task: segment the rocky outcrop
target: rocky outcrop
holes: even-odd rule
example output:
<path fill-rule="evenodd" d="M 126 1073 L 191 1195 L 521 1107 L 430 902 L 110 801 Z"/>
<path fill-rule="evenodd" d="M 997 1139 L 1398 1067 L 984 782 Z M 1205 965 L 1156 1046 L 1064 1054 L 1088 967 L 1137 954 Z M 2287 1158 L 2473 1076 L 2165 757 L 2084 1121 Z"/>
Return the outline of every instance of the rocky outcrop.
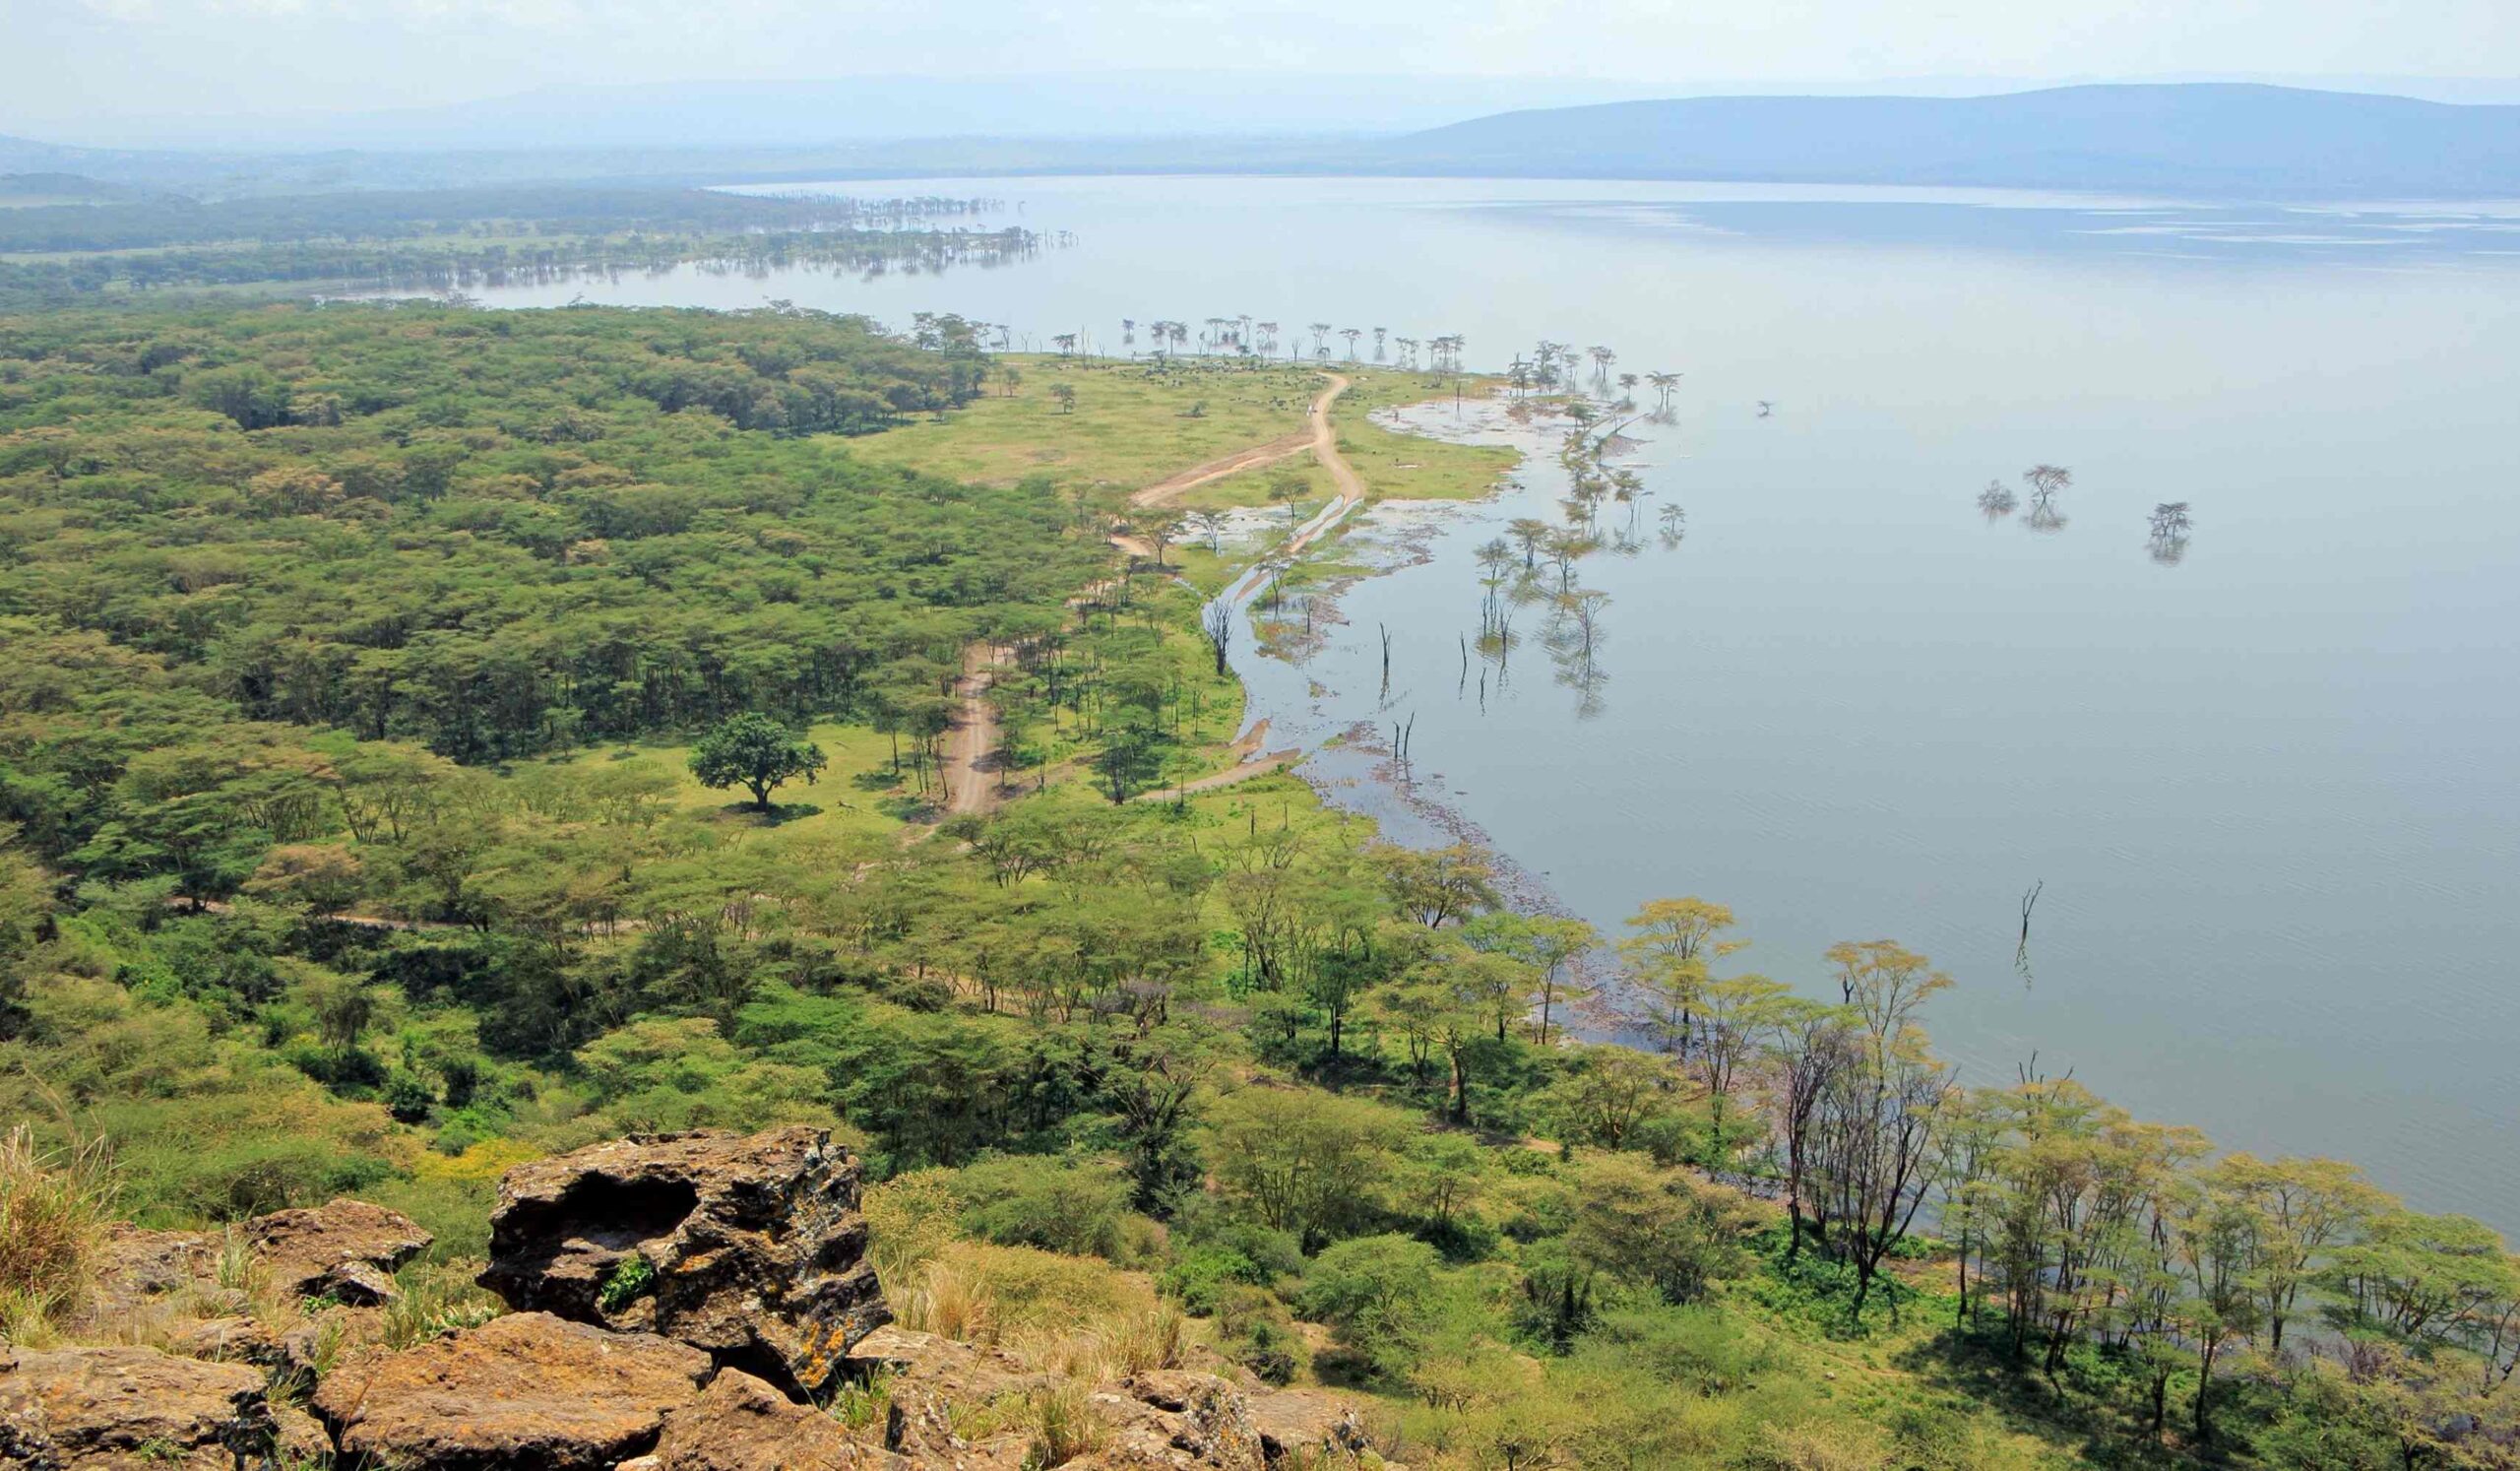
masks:
<path fill-rule="evenodd" d="M 717 1130 L 635 1136 L 518 1167 L 505 1178 L 492 1221 L 491 1261 L 479 1280 L 511 1306 L 620 1330 L 648 1331 L 705 1350 L 721 1365 L 744 1370 L 790 1393 L 819 1397 L 831 1391 L 850 1347 L 890 1318 L 865 1252 L 856 1164 L 821 1130 L 794 1126 L 746 1136 Z"/>
<path fill-rule="evenodd" d="M 1328 1432 L 1344 1415 L 1326 1395 L 1303 1408 L 1280 1406 L 1281 1440 L 1272 1443 L 1239 1386 L 1224 1377 L 1192 1370 L 1140 1371 L 1084 1398 L 1084 1411 L 1101 1424 L 1101 1444 L 1067 1465 L 1081 1471 L 1257 1471 L 1292 1452 L 1300 1465 L 1308 1454 L 1322 1466 L 1351 1465 L 1363 1437 L 1344 1441 Z M 1061 1389 L 1064 1381 L 999 1350 L 888 1327 L 868 1336 L 855 1353 L 861 1372 L 882 1374 L 892 1409 L 887 1441 L 915 1467 L 954 1467 L 966 1471 L 1015 1471 L 1025 1463 L 1032 1441 L 1025 1431 L 996 1428 L 1009 1417 L 973 1412 L 1022 1403 Z M 976 1424 L 993 1428 L 967 1438 L 963 1431 Z"/>
<path fill-rule="evenodd" d="M 1117 1386 L 1094 1394 L 1089 1403 L 1110 1426 L 1109 1443 L 1074 1464 L 1082 1471 L 1259 1471 L 1266 1465 L 1263 1443 L 1248 1415 L 1244 1397 L 1233 1385 L 1216 1375 L 1186 1371 L 1148 1371 L 1130 1375 Z"/>
<path fill-rule="evenodd" d="M 851 1360 L 856 1377 L 884 1377 L 890 1409 L 885 1443 L 918 1466 L 954 1466 L 970 1471 L 1014 1471 L 1023 1463 L 1029 1442 L 1024 1434 L 973 1429 L 993 1419 L 971 1413 L 1056 1387 L 1057 1376 L 1033 1370 L 1003 1350 L 887 1326 L 867 1336 L 855 1349 Z"/>
<path fill-rule="evenodd" d="M 190 1294 L 206 1311 L 219 1312 L 242 1306 L 242 1293 L 221 1296 L 216 1279 L 223 1245 L 220 1236 L 200 1233 L 149 1230 L 118 1223 L 107 1234 L 98 1251 L 97 1278 L 89 1311 L 81 1321 L 111 1324 L 132 1319 L 178 1293 Z"/>
<path fill-rule="evenodd" d="M 231 1471 L 238 1465 L 262 1465 L 279 1455 L 307 1463 L 333 1449 L 321 1428 L 304 1412 L 269 1399 L 264 1373 L 245 1365 L 180 1358 L 143 1347 L 109 1346 L 40 1352 L 0 1349 L 0 1462 L 35 1471 L 127 1471 L 169 1467 L 189 1471 Z"/>
<path fill-rule="evenodd" d="M 326 1463 L 363 1471 L 1018 1471 L 1054 1444 L 1074 1471 L 1237 1471 L 1370 1463 L 1345 1402 L 1308 1390 L 1248 1397 L 1234 1379 L 1186 1369 L 1140 1372 L 1099 1386 L 1045 1371 L 1007 1349 L 893 1329 L 866 1255 L 854 1162 L 813 1128 L 741 1135 L 714 1131 L 636 1137 L 519 1167 L 503 1182 L 484 1283 L 519 1311 L 393 1350 L 386 1343 L 436 1330 L 413 1314 L 391 1312 L 395 1271 L 430 1242 L 407 1217 L 357 1201 L 277 1212 L 220 1235 L 121 1230 L 107 1243 L 95 1333 L 147 1337 L 177 1352 L 136 1346 L 0 1353 L 0 1464 L 62 1471 L 168 1466 L 225 1471 Z M 845 1382 L 869 1388 L 853 1405 L 884 1407 L 876 1424 L 821 1409 Z M 311 1413 L 271 1397 L 270 1383 L 312 1384 Z"/>
<path fill-rule="evenodd" d="M 722 1371 L 696 1402 L 670 1414 L 654 1454 L 625 1465 L 620 1471 L 912 1471 L 911 1463 L 880 1448 L 854 1441 L 830 1415 L 793 1402 L 764 1381 L 737 1370 Z"/>
<path fill-rule="evenodd" d="M 538 1311 L 508 1315 L 400 1352 L 361 1354 L 324 1377 L 313 1406 L 333 1427 L 344 1458 L 410 1471 L 603 1471 L 655 1447 L 668 1415 L 694 1403 L 713 1369 L 706 1353 L 651 1334 L 614 1332 Z"/>
<path fill-rule="evenodd" d="M 1289 1456 L 1336 1465 L 1349 1463 L 1367 1447 L 1368 1438 L 1351 1402 L 1340 1397 L 1311 1389 L 1284 1389 L 1252 1396 L 1246 1406 L 1250 1422 L 1259 1435 L 1266 1457 L 1273 1464 Z"/>
<path fill-rule="evenodd" d="M 314 1208 L 288 1209 L 252 1219 L 243 1235 L 268 1275 L 273 1289 L 287 1298 L 328 1297 L 352 1306 L 376 1306 L 396 1298 L 392 1272 L 430 1247 L 433 1238 L 401 1213 L 356 1200 L 342 1199 Z"/>
<path fill-rule="evenodd" d="M 319 1207 L 288 1209 L 253 1218 L 235 1230 L 233 1240 L 213 1234 L 115 1227 L 102 1246 L 94 1297 L 83 1322 L 103 1326 L 130 1325 L 167 1309 L 207 1320 L 240 1316 L 251 1305 L 243 1282 L 255 1277 L 283 1298 L 327 1298 L 354 1307 L 377 1306 L 397 1296 L 391 1274 L 429 1247 L 432 1237 L 402 1214 L 363 1202 L 342 1198 Z"/>

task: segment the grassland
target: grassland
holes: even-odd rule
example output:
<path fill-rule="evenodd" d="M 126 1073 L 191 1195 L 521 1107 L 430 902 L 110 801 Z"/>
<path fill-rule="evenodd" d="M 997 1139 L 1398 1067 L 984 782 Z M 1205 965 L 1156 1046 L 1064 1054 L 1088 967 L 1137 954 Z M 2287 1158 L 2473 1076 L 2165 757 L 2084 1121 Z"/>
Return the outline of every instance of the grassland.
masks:
<path fill-rule="evenodd" d="M 1017 355 L 1004 359 L 1017 377 L 948 418 L 919 421 L 848 442 L 846 452 L 971 481 L 1006 485 L 1041 474 L 1068 490 L 1128 492 L 1236 451 L 1307 430 L 1307 406 L 1323 385 L 1315 366 L 1280 364 L 1249 368 L 1229 360 L 1177 359 L 1160 369 L 1149 363 Z M 1331 363 L 1352 385 L 1333 411 L 1343 450 L 1376 497 L 1477 498 L 1513 464 L 1510 451 L 1451 444 L 1389 431 L 1367 421 L 1372 411 L 1450 395 L 1450 380 L 1383 366 Z M 1194 488 L 1177 501 L 1189 510 L 1271 504 L 1273 483 L 1289 473 L 1303 477 L 1303 500 L 1316 505 L 1331 493 L 1329 476 L 1306 455 Z M 1465 379 L 1465 394 L 1492 391 L 1492 380 Z M 1072 409 L 1062 405 L 1054 391 L 1062 386 L 1076 392 Z"/>

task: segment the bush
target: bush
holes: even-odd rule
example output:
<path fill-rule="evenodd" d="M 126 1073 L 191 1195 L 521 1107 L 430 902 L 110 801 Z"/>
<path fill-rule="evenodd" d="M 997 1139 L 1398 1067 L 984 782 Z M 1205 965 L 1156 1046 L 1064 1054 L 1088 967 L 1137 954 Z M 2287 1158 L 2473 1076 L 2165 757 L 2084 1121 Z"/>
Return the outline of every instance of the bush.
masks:
<path fill-rule="evenodd" d="M 1405 1356 L 1407 1343 L 1433 1311 L 1437 1290 L 1438 1252 L 1424 1243 L 1395 1234 L 1347 1241 L 1327 1249 L 1308 1267 L 1298 1305 L 1305 1316 L 1332 1325 L 1342 1344 L 1358 1352 L 1387 1373 Z"/>
<path fill-rule="evenodd" d="M 415 1075 L 407 1071 L 396 1071 L 388 1078 L 383 1095 L 383 1101 L 388 1111 L 398 1121 L 413 1124 L 425 1122 L 435 1108 L 437 1100 L 424 1082 Z"/>
<path fill-rule="evenodd" d="M 1243 1285 L 1228 1285 L 1220 1292 L 1214 1317 L 1220 1352 L 1270 1383 L 1283 1386 L 1292 1380 L 1304 1361 L 1304 1345 L 1284 1303 L 1269 1291 Z"/>
<path fill-rule="evenodd" d="M 1010 1157 L 966 1167 L 953 1177 L 950 1187 L 960 1204 L 959 1223 L 972 1236 L 1000 1246 L 1029 1247 L 1075 1255 L 1100 1255 L 1116 1261 L 1128 1255 L 1131 1234 L 1124 1230 L 1131 1185 L 1115 1169 L 1036 1157 Z"/>
<path fill-rule="evenodd" d="M 1181 1304 L 1193 1315 L 1208 1316 L 1214 1313 L 1224 1291 L 1237 1285 L 1266 1286 L 1268 1279 L 1248 1257 L 1231 1247 L 1211 1246 L 1194 1248 L 1166 1269 L 1159 1279 L 1159 1289 Z"/>

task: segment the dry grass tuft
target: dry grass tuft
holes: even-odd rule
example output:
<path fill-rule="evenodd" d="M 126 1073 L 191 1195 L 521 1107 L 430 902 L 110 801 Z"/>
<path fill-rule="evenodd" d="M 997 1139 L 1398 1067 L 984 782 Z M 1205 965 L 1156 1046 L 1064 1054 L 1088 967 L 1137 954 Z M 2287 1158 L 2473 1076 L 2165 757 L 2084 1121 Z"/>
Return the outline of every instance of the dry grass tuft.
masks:
<path fill-rule="evenodd" d="M 1038 1391 L 1027 1398 L 1025 1414 L 1031 1439 L 1023 1464 L 1027 1471 L 1046 1471 L 1099 1449 L 1108 1442 L 1110 1430 L 1080 1385 L 1072 1383 Z"/>
<path fill-rule="evenodd" d="M 0 1139 L 0 1338 L 15 1344 L 49 1339 L 55 1324 L 86 1308 L 94 1286 L 114 1191 L 114 1172 L 110 1154 L 100 1139 L 77 1139 L 59 1150 L 42 1149 L 30 1126 L 21 1123 Z"/>

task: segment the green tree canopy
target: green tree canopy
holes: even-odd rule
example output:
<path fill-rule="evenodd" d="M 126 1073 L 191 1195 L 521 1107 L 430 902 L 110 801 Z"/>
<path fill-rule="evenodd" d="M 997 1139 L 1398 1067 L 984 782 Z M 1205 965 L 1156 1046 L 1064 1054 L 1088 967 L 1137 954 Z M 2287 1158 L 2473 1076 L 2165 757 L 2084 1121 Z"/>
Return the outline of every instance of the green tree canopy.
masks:
<path fill-rule="evenodd" d="M 769 812 L 773 791 L 801 776 L 809 786 L 828 763 L 820 748 L 775 719 L 754 711 L 728 718 L 702 737 L 693 748 L 689 764 L 696 778 L 712 790 L 740 785 L 752 792 L 757 809 Z"/>

